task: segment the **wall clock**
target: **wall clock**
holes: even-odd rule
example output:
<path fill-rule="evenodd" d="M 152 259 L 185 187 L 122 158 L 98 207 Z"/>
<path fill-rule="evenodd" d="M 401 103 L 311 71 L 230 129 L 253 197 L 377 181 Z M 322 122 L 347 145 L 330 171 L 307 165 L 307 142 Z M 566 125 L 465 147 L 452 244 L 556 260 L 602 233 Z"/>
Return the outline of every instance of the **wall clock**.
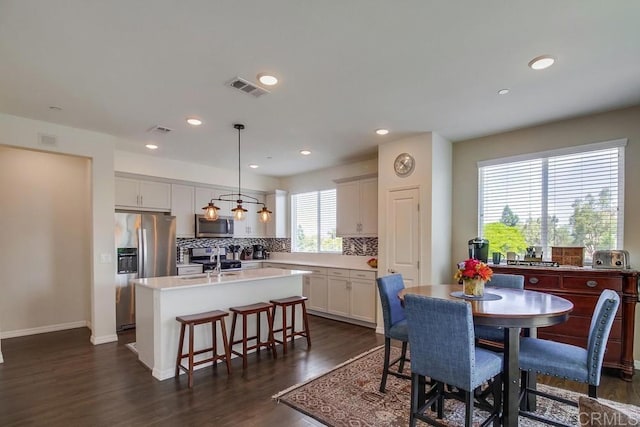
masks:
<path fill-rule="evenodd" d="M 400 177 L 406 177 L 410 175 L 413 171 L 415 166 L 415 160 L 413 156 L 407 153 L 400 153 L 396 158 L 394 162 L 394 169 L 396 174 Z"/>

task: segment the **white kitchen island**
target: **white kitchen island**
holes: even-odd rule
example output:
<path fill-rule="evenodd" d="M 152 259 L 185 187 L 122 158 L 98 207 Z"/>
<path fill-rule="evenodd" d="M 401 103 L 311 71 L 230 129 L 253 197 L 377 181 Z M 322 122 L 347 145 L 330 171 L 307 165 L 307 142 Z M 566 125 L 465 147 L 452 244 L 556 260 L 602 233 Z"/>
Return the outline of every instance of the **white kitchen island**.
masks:
<path fill-rule="evenodd" d="M 206 274 L 138 279 L 134 280 L 136 300 L 136 348 L 140 362 L 150 368 L 154 377 L 163 380 L 174 376 L 180 325 L 176 320 L 176 316 L 189 315 L 214 310 L 229 311 L 230 307 L 270 301 L 268 300 L 302 294 L 302 276 L 311 272 L 299 270 L 287 270 L 276 268 L 262 268 L 239 271 L 224 272 L 219 276 L 213 274 L 208 278 Z M 195 349 L 211 346 L 211 328 L 206 326 L 195 326 Z M 251 316 L 248 325 L 249 336 L 255 335 L 255 316 Z M 232 313 L 226 319 L 227 333 L 230 333 Z M 296 317 L 296 325 L 302 325 L 301 313 L 298 309 Z M 267 321 L 261 321 L 262 333 L 266 336 Z M 282 319 L 279 309 L 275 321 L 277 326 Z M 223 349 L 222 341 L 218 332 L 218 348 Z M 197 367 L 210 366 L 210 362 Z M 241 330 L 240 317 L 237 329 Z"/>

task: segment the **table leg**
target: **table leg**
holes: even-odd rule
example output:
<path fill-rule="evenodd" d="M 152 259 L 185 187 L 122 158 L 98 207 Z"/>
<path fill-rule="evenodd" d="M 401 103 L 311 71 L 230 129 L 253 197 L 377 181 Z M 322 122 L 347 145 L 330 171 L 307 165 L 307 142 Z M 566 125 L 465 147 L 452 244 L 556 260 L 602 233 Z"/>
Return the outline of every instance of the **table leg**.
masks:
<path fill-rule="evenodd" d="M 504 344 L 504 390 L 503 413 L 503 426 L 518 426 L 519 404 L 519 347 L 519 328 L 504 328 L 504 333 L 505 337 Z"/>

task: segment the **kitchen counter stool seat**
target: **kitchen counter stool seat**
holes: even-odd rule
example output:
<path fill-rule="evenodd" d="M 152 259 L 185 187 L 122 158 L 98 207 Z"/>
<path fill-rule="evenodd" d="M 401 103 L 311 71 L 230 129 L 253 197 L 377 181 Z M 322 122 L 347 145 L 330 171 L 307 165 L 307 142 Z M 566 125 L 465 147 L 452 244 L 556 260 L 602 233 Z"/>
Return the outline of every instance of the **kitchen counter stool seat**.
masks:
<path fill-rule="evenodd" d="M 274 339 L 274 341 L 283 345 L 283 354 L 287 354 L 287 342 L 290 337 L 293 342 L 296 336 L 301 336 L 306 338 L 308 348 L 311 344 L 306 307 L 306 301 L 308 298 L 304 296 L 291 296 L 291 297 L 269 300 L 274 305 L 273 314 L 273 318 L 275 322 L 276 310 L 279 306 L 282 310 L 282 328 L 274 329 L 272 333 L 282 332 L 282 340 Z M 295 324 L 296 306 L 301 306 L 302 311 L 303 329 L 299 331 L 296 331 Z M 291 325 L 287 326 L 287 307 L 291 307 Z"/>
<path fill-rule="evenodd" d="M 231 333 L 231 353 L 242 357 L 244 370 L 247 366 L 247 359 L 248 351 L 255 349 L 258 353 L 261 347 L 265 347 L 271 350 L 274 358 L 277 358 L 274 336 L 273 335 L 273 321 L 272 312 L 274 305 L 270 303 L 262 302 L 243 306 L 231 307 L 230 310 L 233 314 Z M 247 326 L 248 316 L 256 314 L 256 334 L 253 336 L 248 336 Z M 261 314 L 266 314 L 268 329 L 268 336 L 266 341 L 261 341 Z M 235 341 L 235 333 L 238 315 L 242 316 L 242 338 Z M 242 343 L 242 352 L 233 350 L 233 345 Z M 255 340 L 255 344 L 248 346 L 250 340 Z"/>
<path fill-rule="evenodd" d="M 193 387 L 193 372 L 195 366 L 209 362 L 213 362 L 213 366 L 215 369 L 218 360 L 225 360 L 227 368 L 227 374 L 231 373 L 230 359 L 231 359 L 229 343 L 228 343 L 224 318 L 229 315 L 227 312 L 220 310 L 182 316 L 177 316 L 176 319 L 181 325 L 176 363 L 175 376 L 177 377 L 181 369 L 187 372 L 189 389 Z M 212 346 L 200 350 L 194 351 L 194 326 L 199 325 L 206 324 L 211 322 L 212 334 Z M 222 354 L 218 354 L 217 343 L 217 333 L 216 324 L 219 323 L 221 328 L 224 351 Z M 188 324 L 189 328 L 189 349 L 188 353 L 183 353 L 185 329 Z M 212 352 L 211 357 L 202 360 L 194 361 L 194 356 L 207 352 Z M 188 358 L 188 367 L 182 366 L 182 359 Z"/>

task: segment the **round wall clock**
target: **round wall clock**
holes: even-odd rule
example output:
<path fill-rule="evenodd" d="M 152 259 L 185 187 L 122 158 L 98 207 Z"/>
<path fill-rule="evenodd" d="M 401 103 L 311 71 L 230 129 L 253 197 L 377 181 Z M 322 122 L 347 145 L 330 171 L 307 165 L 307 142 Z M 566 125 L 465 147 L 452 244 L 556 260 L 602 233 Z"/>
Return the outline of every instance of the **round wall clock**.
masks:
<path fill-rule="evenodd" d="M 400 153 L 396 158 L 394 162 L 394 169 L 396 174 L 400 177 L 404 177 L 408 176 L 413 172 L 415 165 L 415 159 L 410 154 L 406 153 Z"/>

